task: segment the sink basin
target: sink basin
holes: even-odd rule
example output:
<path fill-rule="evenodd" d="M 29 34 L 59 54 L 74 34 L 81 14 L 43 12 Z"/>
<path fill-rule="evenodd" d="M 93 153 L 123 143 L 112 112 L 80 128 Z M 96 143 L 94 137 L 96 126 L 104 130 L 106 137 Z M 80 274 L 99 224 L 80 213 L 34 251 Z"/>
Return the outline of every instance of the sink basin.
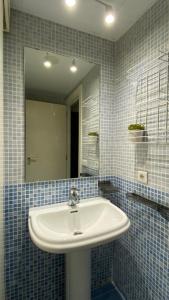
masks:
<path fill-rule="evenodd" d="M 116 239 L 128 230 L 130 223 L 129 219 L 124 212 L 109 201 L 101 197 L 100 197 L 83 200 L 75 207 L 71 208 L 65 203 L 29 209 L 29 231 L 32 240 L 36 246 L 45 251 L 53 253 L 66 253 L 77 250 L 86 248 L 90 248 Z"/>
<path fill-rule="evenodd" d="M 65 203 L 29 209 L 29 231 L 32 240 L 37 247 L 45 251 L 53 253 L 65 253 L 66 262 L 65 266 L 66 270 L 66 300 L 91 300 L 91 257 L 90 248 L 116 239 L 127 231 L 130 225 L 130 221 L 124 212 L 109 201 L 101 197 L 97 197 L 83 200 L 73 208 L 69 206 Z"/>

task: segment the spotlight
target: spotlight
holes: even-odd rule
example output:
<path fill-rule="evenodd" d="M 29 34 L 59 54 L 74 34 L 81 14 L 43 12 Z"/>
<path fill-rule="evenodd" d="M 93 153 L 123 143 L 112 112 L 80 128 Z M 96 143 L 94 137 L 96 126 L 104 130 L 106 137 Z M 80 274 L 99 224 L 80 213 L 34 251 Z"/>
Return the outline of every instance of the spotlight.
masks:
<path fill-rule="evenodd" d="M 106 10 L 105 15 L 105 23 L 109 25 L 111 25 L 115 20 L 115 19 L 112 7 L 110 6 L 106 6 L 105 9 Z"/>
<path fill-rule="evenodd" d="M 76 0 L 65 0 L 66 5 L 70 7 L 72 7 L 76 5 Z"/>
<path fill-rule="evenodd" d="M 72 65 L 70 66 L 70 70 L 72 73 L 76 73 L 78 69 L 77 68 L 76 63 L 74 58 L 72 61 Z"/>
<path fill-rule="evenodd" d="M 52 64 L 49 60 L 45 60 L 47 61 L 43 61 L 45 62 L 43 63 L 46 68 L 51 68 Z"/>
<path fill-rule="evenodd" d="M 52 67 L 52 63 L 50 59 L 49 60 L 48 52 L 44 59 L 43 65 L 47 68 L 51 68 Z"/>

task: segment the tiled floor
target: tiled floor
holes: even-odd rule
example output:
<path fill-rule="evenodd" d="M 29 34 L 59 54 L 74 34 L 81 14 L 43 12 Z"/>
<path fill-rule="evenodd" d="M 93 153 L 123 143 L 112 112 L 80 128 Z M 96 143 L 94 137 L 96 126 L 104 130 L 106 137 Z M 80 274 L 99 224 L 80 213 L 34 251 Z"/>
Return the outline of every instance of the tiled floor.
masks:
<path fill-rule="evenodd" d="M 98 290 L 94 293 L 94 297 L 92 297 L 92 300 L 122 300 L 121 296 L 119 294 L 115 288 L 114 289 L 113 285 L 109 284 L 107 285 L 102 288 Z"/>

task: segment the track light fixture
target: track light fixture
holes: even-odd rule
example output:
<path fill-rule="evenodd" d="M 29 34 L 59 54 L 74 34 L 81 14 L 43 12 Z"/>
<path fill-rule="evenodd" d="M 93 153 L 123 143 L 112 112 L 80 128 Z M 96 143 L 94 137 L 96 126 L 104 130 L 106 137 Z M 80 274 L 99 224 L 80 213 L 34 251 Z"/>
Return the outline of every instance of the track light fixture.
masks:
<path fill-rule="evenodd" d="M 107 4 L 106 1 L 102 0 L 94 0 L 99 3 L 105 7 L 105 23 L 108 25 L 112 25 L 110 24 L 114 23 L 115 19 L 115 17 L 112 6 Z M 65 0 L 66 5 L 70 7 L 70 8 L 75 6 L 77 2 L 77 0 Z"/>

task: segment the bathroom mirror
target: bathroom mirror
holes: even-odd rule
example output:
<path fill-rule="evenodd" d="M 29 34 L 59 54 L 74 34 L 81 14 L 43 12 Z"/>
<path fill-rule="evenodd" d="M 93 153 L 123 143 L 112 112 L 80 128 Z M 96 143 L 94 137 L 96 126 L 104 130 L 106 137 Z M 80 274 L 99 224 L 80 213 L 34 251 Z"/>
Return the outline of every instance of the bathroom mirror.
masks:
<path fill-rule="evenodd" d="M 99 101 L 100 79 L 100 66 L 76 58 L 59 55 L 55 53 L 46 52 L 35 49 L 24 48 L 25 62 L 25 111 L 26 115 L 25 134 L 25 177 L 27 182 L 36 181 L 64 179 L 69 178 L 74 178 L 82 176 L 93 176 L 99 174 Z"/>

